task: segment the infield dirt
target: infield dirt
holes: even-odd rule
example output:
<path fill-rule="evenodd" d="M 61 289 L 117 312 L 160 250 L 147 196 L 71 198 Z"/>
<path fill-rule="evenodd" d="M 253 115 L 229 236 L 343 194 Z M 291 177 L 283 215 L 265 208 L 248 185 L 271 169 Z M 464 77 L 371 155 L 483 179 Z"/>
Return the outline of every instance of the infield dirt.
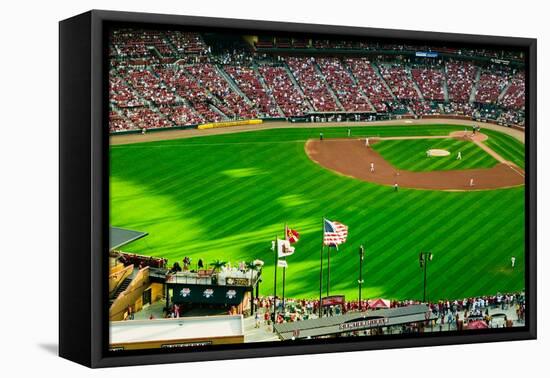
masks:
<path fill-rule="evenodd" d="M 327 139 L 322 141 L 318 140 L 310 140 L 306 142 L 305 151 L 310 158 L 320 165 L 342 175 L 378 184 L 407 188 L 437 190 L 472 190 L 495 189 L 519 186 L 524 184 L 524 171 L 508 162 L 500 162 L 491 168 L 441 171 L 417 172 L 396 169 L 377 152 L 373 149 L 365 146 L 365 139 Z M 368 143 L 372 145 L 380 140 L 374 139 Z M 371 162 L 375 168 L 371 172 Z M 473 179 L 473 186 L 470 184 Z"/>

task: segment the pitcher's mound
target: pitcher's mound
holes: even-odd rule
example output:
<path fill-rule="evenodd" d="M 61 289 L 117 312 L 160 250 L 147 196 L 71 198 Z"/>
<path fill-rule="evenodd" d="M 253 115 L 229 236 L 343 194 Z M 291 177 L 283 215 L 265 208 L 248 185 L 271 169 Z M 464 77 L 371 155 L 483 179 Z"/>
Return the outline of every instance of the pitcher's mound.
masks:
<path fill-rule="evenodd" d="M 430 156 L 440 157 L 445 156 L 449 156 L 450 154 L 450 152 L 446 150 L 440 149 L 431 149 L 427 151 L 427 154 Z"/>

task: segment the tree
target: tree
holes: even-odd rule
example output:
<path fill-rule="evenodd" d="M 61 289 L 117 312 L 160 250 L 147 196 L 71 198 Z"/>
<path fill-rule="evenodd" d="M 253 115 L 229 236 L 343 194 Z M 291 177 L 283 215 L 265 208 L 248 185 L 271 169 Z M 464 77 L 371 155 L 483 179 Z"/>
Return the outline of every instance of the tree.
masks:
<path fill-rule="evenodd" d="M 219 260 L 215 260 L 215 261 L 209 264 L 209 265 L 213 267 L 214 272 L 218 272 L 224 267 L 227 265 L 227 262 Z"/>
<path fill-rule="evenodd" d="M 245 263 L 247 270 L 251 271 L 250 272 L 250 283 L 252 283 L 253 277 L 253 272 L 255 271 L 259 271 L 261 267 L 262 266 L 258 264 L 256 260 L 255 261 L 247 262 Z"/>

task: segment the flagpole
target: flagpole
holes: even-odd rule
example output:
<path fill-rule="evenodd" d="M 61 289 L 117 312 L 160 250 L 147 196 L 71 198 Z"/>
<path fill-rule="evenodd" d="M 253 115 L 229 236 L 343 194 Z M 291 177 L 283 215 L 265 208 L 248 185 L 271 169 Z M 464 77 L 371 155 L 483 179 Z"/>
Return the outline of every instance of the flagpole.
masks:
<path fill-rule="evenodd" d="M 330 290 L 330 258 L 331 246 L 329 246 L 327 252 L 327 298 L 330 294 L 329 295 Z"/>
<path fill-rule="evenodd" d="M 285 311 L 285 298 L 286 270 L 286 266 L 287 265 L 283 266 L 283 281 L 282 286 L 283 284 L 282 291 L 282 303 L 284 313 Z M 286 222 L 285 225 L 284 233 L 285 237 L 285 240 L 288 240 L 288 230 Z M 285 254 L 284 258 L 285 264 L 286 262 L 286 256 Z"/>
<path fill-rule="evenodd" d="M 275 241 L 274 262 L 274 284 L 273 305 L 273 329 L 275 333 L 275 331 L 274 327 L 276 320 L 276 295 L 277 275 L 278 255 L 278 247 L 279 249 L 278 242 L 278 238 L 276 235 Z"/>
<path fill-rule="evenodd" d="M 323 216 L 322 237 L 322 239 L 320 257 L 320 271 L 319 292 L 318 314 L 319 318 L 323 317 L 322 316 L 322 298 L 323 276 L 323 259 L 324 237 L 324 226 L 325 220 Z"/>

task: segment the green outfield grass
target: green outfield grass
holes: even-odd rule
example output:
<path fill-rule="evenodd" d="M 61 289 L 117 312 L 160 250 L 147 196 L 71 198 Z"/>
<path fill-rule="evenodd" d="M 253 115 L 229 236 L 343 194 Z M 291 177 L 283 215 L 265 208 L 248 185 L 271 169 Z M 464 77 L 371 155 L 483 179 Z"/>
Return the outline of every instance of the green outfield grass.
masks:
<path fill-rule="evenodd" d="M 272 238 L 282 235 L 285 222 L 302 234 L 295 254 L 288 259 L 286 295 L 290 297 L 318 297 L 319 257 L 322 234 L 322 216 L 348 224 L 349 241 L 338 250 L 331 253 L 331 294 L 345 294 L 347 298 L 357 297 L 358 249 L 362 243 L 366 248 L 363 297 L 380 297 L 400 299 L 421 298 L 423 277 L 418 262 L 419 251 L 430 251 L 435 255 L 428 273 L 430 299 L 451 298 L 520 290 L 524 287 L 524 188 L 470 192 L 451 192 L 402 189 L 396 193 L 390 188 L 337 175 L 312 162 L 304 152 L 304 141 L 319 136 L 320 129 L 301 129 L 296 127 L 111 147 L 111 225 L 149 232 L 149 236 L 126 247 L 126 251 L 168 258 L 171 263 L 188 255 L 196 262 L 200 257 L 207 262 L 219 259 L 235 262 L 260 258 L 265 261 L 261 291 L 265 295 L 272 295 L 274 256 L 269 250 Z M 437 126 L 353 127 L 351 136 L 444 135 L 463 126 Z M 322 128 L 325 137 L 346 137 L 347 128 Z M 510 266 L 511 255 L 517 258 L 515 271 Z"/>
<path fill-rule="evenodd" d="M 373 144 L 373 148 L 395 167 L 399 169 L 413 171 L 432 171 L 481 168 L 492 168 L 498 161 L 491 156 L 482 149 L 472 142 L 464 141 L 450 138 L 448 139 L 420 139 L 398 140 L 384 140 Z M 435 157 L 437 156 L 428 157 L 426 152 L 430 149 L 442 149 L 450 152 L 450 156 Z M 462 156 L 462 160 L 457 160 L 457 155 L 460 150 Z"/>
<path fill-rule="evenodd" d="M 503 134 L 493 130 L 485 129 L 481 131 L 490 137 L 484 143 L 504 158 L 516 164 L 521 168 L 525 168 L 525 148 L 524 144 L 509 135 Z"/>

